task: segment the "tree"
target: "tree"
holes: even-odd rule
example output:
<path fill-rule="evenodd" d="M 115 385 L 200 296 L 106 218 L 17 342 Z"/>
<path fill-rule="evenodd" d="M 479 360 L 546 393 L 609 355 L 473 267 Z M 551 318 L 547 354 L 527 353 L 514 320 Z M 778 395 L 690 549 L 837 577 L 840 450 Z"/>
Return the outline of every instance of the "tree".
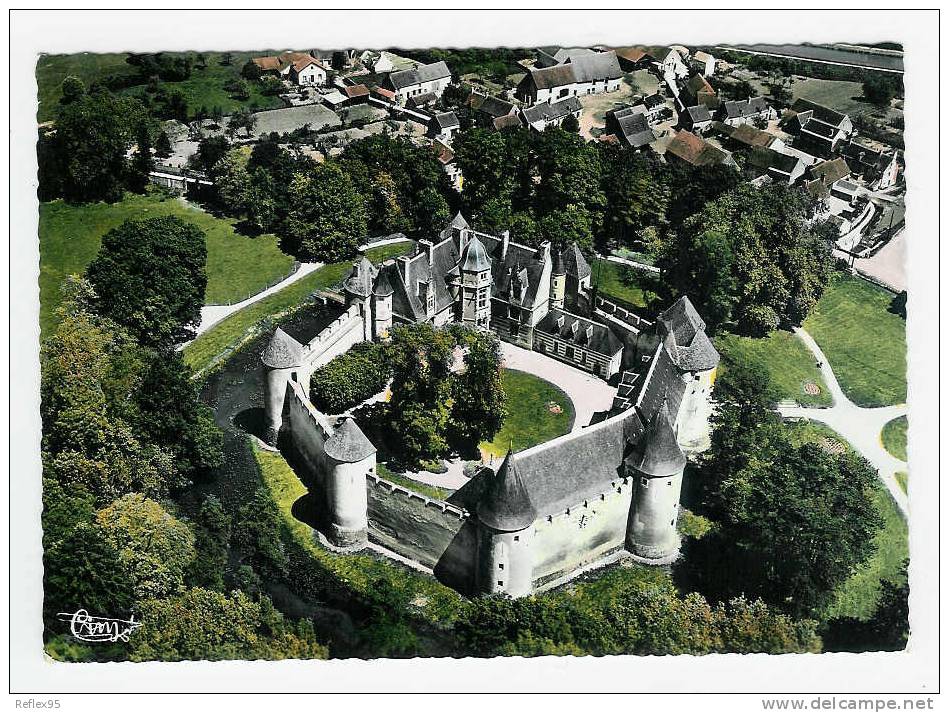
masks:
<path fill-rule="evenodd" d="M 889 106 L 891 100 L 901 92 L 902 88 L 902 80 L 898 77 L 889 77 L 877 72 L 875 73 L 869 73 L 863 81 L 863 94 L 866 99 L 877 106 L 884 107 Z"/>
<path fill-rule="evenodd" d="M 803 191 L 779 185 L 756 189 L 752 186 L 742 185 L 720 196 L 681 224 L 663 243 L 657 261 L 664 274 L 662 285 L 667 297 L 687 293 L 712 330 L 732 321 L 742 333 L 759 334 L 777 319 L 780 324 L 800 324 L 819 299 L 833 271 L 833 259 L 819 223 L 813 223 L 814 203 Z"/>
<path fill-rule="evenodd" d="M 462 193 L 463 208 L 468 216 L 479 221 L 486 207 L 490 202 L 495 201 L 493 212 L 497 213 L 501 206 L 510 214 L 512 196 L 515 188 L 514 177 L 510 169 L 509 147 L 502 132 L 494 132 L 479 128 L 475 128 L 468 131 L 459 133 L 454 139 L 453 148 L 457 164 L 465 178 Z"/>
<path fill-rule="evenodd" d="M 608 206 L 604 228 L 605 237 L 624 247 L 633 247 L 645 228 L 660 226 L 665 220 L 665 213 L 670 200 L 670 188 L 662 173 L 655 169 L 645 160 L 629 149 L 609 147 L 603 150 L 603 180 Z"/>
<path fill-rule="evenodd" d="M 579 133 L 580 127 L 579 121 L 573 114 L 569 114 L 564 119 L 561 125 L 562 129 L 570 133 Z"/>
<path fill-rule="evenodd" d="M 327 364 L 314 372 L 310 380 L 311 400 L 318 409 L 331 414 L 341 413 L 384 390 L 391 375 L 385 344 L 366 342 L 354 346 L 346 353 L 334 358 Z"/>
<path fill-rule="evenodd" d="M 173 216 L 141 220 L 129 220 L 105 235 L 98 255 L 87 269 L 89 281 L 97 296 L 96 305 L 100 312 L 128 329 L 142 344 L 160 348 L 169 348 L 191 337 L 201 318 L 200 312 L 207 283 L 206 267 L 207 253 L 204 233 L 195 225 Z"/>
<path fill-rule="evenodd" d="M 256 81 L 262 78 L 262 72 L 259 66 L 251 59 L 246 62 L 242 67 L 241 72 L 242 77 L 250 81 Z"/>
<path fill-rule="evenodd" d="M 551 126 L 538 135 L 534 149 L 539 179 L 535 196 L 535 212 L 541 217 L 570 205 L 584 208 L 590 220 L 591 237 L 599 235 L 602 229 L 603 215 L 607 202 L 602 186 L 602 165 L 599 152 L 595 145 L 587 144 L 580 136 L 569 133 L 558 127 Z"/>
<path fill-rule="evenodd" d="M 326 162 L 304 172 L 296 173 L 288 188 L 289 210 L 282 233 L 289 251 L 302 260 L 321 260 L 327 262 L 337 262 L 353 257 L 358 246 L 367 237 L 367 213 L 364 199 L 356 190 L 348 175 L 335 163 Z"/>
<path fill-rule="evenodd" d="M 214 180 L 214 189 L 223 208 L 230 215 L 239 217 L 244 215 L 250 209 L 251 177 L 247 169 L 247 160 L 242 152 L 238 149 L 231 149 L 214 164 L 211 174 Z"/>
<path fill-rule="evenodd" d="M 258 603 L 239 590 L 229 595 L 194 587 L 169 599 L 153 599 L 142 603 L 139 614 L 142 625 L 130 641 L 129 658 L 134 661 L 150 661 L 264 659 L 270 660 L 328 658 L 328 649 L 316 640 L 311 623 L 305 621 L 295 623 L 286 620 L 264 596 Z"/>
<path fill-rule="evenodd" d="M 500 429 L 507 414 L 506 398 L 501 379 L 501 353 L 498 338 L 492 333 L 481 333 L 465 329 L 457 331 L 457 340 L 466 351 L 463 370 L 451 377 L 451 408 L 449 418 L 449 441 L 457 448 L 468 451 L 476 450 L 479 442 L 492 440 Z"/>
<path fill-rule="evenodd" d="M 197 150 L 191 160 L 196 166 L 205 171 L 210 173 L 219 160 L 224 157 L 231 147 L 226 137 L 222 136 L 214 136 L 200 139 Z"/>
<path fill-rule="evenodd" d="M 162 128 L 157 137 L 155 147 L 157 156 L 164 158 L 171 156 L 172 150 L 170 139 L 166 131 Z"/>
<path fill-rule="evenodd" d="M 258 82 L 261 93 L 266 96 L 272 96 L 277 95 L 284 91 L 284 84 L 278 78 L 271 75 L 266 75 L 259 78 Z"/>
<path fill-rule="evenodd" d="M 251 135 L 256 125 L 257 118 L 251 111 L 236 111 L 229 119 L 226 131 L 232 139 L 243 128 L 249 136 Z"/>
<path fill-rule="evenodd" d="M 587 208 L 582 205 L 568 204 L 561 209 L 553 210 L 545 215 L 540 222 L 541 235 L 552 242 L 559 241 L 568 244 L 576 242 L 582 251 L 589 256 L 593 251 L 594 228 L 593 226 L 594 220 Z"/>
<path fill-rule="evenodd" d="M 103 533 L 103 537 L 118 553 L 116 564 L 130 578 L 137 599 L 160 598 L 176 593 L 182 588 L 184 572 L 195 556 L 194 536 L 188 525 L 174 517 L 158 503 L 139 494 L 133 493 L 122 497 L 96 513 L 96 521 Z"/>
<path fill-rule="evenodd" d="M 61 85 L 62 96 L 60 100 L 60 104 L 68 104 L 73 102 L 85 95 L 86 91 L 85 85 L 80 78 L 73 75 L 67 75 L 64 79 Z"/>
<path fill-rule="evenodd" d="M 126 154 L 131 145 L 134 131 L 145 119 L 144 107 L 136 100 L 128 97 L 118 98 L 107 92 L 85 94 L 60 107 L 55 133 L 49 146 L 56 160 L 40 167 L 59 172 L 55 182 L 66 200 L 82 202 L 102 200 L 112 202 L 122 198 L 128 164 Z M 49 180 L 41 174 L 41 183 Z"/>
<path fill-rule="evenodd" d="M 869 651 L 900 651 L 906 648 L 909 636 L 909 612 L 908 607 L 909 585 L 906 572 L 908 562 L 904 560 L 897 576 L 897 581 L 886 579 L 881 582 L 880 595 L 873 615 L 866 621 L 850 617 L 843 617 L 830 620 L 822 633 L 826 651 L 845 651 L 858 653 Z"/>
<path fill-rule="evenodd" d="M 144 193 L 149 181 L 149 175 L 154 169 L 154 160 L 152 156 L 150 134 L 147 126 L 143 120 L 136 129 L 136 152 L 131 163 L 131 168 L 129 176 L 129 186 L 134 192 Z"/>

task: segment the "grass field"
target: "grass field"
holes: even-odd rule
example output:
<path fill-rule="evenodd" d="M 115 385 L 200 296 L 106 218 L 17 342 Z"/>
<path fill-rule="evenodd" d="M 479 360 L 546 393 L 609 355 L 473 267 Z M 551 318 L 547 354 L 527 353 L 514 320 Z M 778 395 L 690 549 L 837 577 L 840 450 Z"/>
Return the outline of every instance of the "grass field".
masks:
<path fill-rule="evenodd" d="M 874 501 L 885 523 L 874 539 L 877 549 L 870 559 L 851 576 L 838 590 L 835 599 L 824 614 L 826 618 L 846 616 L 865 619 L 873 614 L 880 592 L 880 583 L 882 579 L 898 580 L 901 562 L 909 556 L 908 535 L 907 525 L 894 501 L 885 489 L 880 485 L 874 488 Z"/>
<path fill-rule="evenodd" d="M 856 404 L 867 407 L 900 404 L 906 401 L 906 357 L 905 320 L 887 310 L 894 295 L 853 276 L 838 274 L 804 324 L 805 329 L 814 337 L 827 357 L 843 390 Z"/>
<path fill-rule="evenodd" d="M 254 294 L 289 273 L 293 259 L 279 250 L 275 236 L 266 234 L 252 239 L 235 232 L 233 219 L 218 218 L 181 200 L 155 192 L 146 195 L 126 194 L 124 200 L 115 204 L 99 203 L 83 205 L 71 205 L 59 200 L 41 204 L 39 224 L 40 248 L 40 322 L 43 335 L 55 327 L 55 312 L 61 298 L 60 287 L 66 275 L 82 273 L 97 254 L 104 234 L 128 220 L 173 215 L 195 224 L 206 233 L 208 251 L 206 304 L 233 303 Z"/>
<path fill-rule="evenodd" d="M 769 372 L 772 390 L 769 396 L 775 402 L 788 398 L 806 406 L 831 406 L 832 400 L 813 357 L 804 344 L 792 332 L 776 331 L 764 338 L 742 337 L 727 333 L 721 333 L 715 339 L 715 345 L 722 355 L 741 363 L 756 363 L 761 365 Z M 812 382 L 820 388 L 820 394 L 812 395 L 804 391 L 805 382 Z"/>
<path fill-rule="evenodd" d="M 481 449 L 486 453 L 500 457 L 504 456 L 512 443 L 515 451 L 521 451 L 569 432 L 572 427 L 575 415 L 572 401 L 561 389 L 550 382 L 522 371 L 505 369 L 502 374 L 502 383 L 507 399 L 508 415 L 501 429 L 492 441 L 481 444 Z M 551 412 L 549 406 L 552 402 L 558 404 L 563 411 L 559 414 Z"/>
<path fill-rule="evenodd" d="M 234 99 L 223 86 L 240 77 L 241 68 L 249 58 L 266 53 L 260 52 L 234 52 L 231 65 L 222 65 L 220 53 L 206 53 L 207 65 L 203 69 L 195 64 L 189 79 L 179 82 L 160 82 L 165 88 L 182 92 L 187 100 L 190 117 L 202 106 L 210 111 L 217 107 L 226 115 L 244 107 L 255 109 L 277 108 L 284 106 L 280 97 L 262 95 L 254 82 L 250 84 L 250 93 L 246 100 Z M 137 68 L 125 63 L 126 54 L 94 54 L 84 53 L 71 55 L 49 55 L 41 57 L 37 65 L 37 79 L 39 100 L 38 118 L 40 122 L 54 119 L 61 94 L 61 81 L 68 75 L 79 76 L 87 85 L 110 74 L 127 75 L 137 74 Z M 119 90 L 123 94 L 140 95 L 146 90 L 143 84 Z"/>
<path fill-rule="evenodd" d="M 352 267 L 352 260 L 324 266 L 283 289 L 260 300 L 229 316 L 198 337 L 184 349 L 184 359 L 195 372 L 202 372 L 257 333 L 261 323 L 286 313 L 302 303 L 316 291 L 333 287 L 342 281 Z M 366 253 L 369 259 L 377 263 L 394 256 L 400 255 L 410 248 L 411 243 L 399 243 L 371 249 Z"/>
<path fill-rule="evenodd" d="M 622 300 L 636 306 L 645 308 L 647 304 L 647 292 L 639 286 L 637 278 L 640 274 L 637 270 L 625 265 L 601 259 L 596 259 L 593 266 L 594 278 L 599 291 L 602 295 L 609 296 Z"/>
<path fill-rule="evenodd" d="M 883 444 L 887 451 L 900 460 L 907 461 L 907 419 L 905 416 L 893 420 L 886 424 L 882 432 L 881 436 Z"/>

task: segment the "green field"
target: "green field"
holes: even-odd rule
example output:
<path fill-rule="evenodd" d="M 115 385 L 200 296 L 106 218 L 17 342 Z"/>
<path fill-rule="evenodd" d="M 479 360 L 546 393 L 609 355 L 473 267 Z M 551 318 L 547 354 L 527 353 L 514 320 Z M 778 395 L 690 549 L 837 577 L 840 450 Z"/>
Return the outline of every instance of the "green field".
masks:
<path fill-rule="evenodd" d="M 241 235 L 234 230 L 234 219 L 218 218 L 180 199 L 170 198 L 157 191 L 145 195 L 127 194 L 122 202 L 72 205 L 59 200 L 41 204 L 39 223 L 40 249 L 40 325 L 44 335 L 55 327 L 55 312 L 61 298 L 60 287 L 66 275 L 82 273 L 97 254 L 103 235 L 127 220 L 174 215 L 195 224 L 206 233 L 208 251 L 206 304 L 225 304 L 239 301 L 258 292 L 289 273 L 293 259 L 279 250 L 275 235 L 264 235 L 254 238 Z"/>
<path fill-rule="evenodd" d="M 856 277 L 838 274 L 804 324 L 805 329 L 813 336 L 827 357 L 843 390 L 854 403 L 867 407 L 901 404 L 906 401 L 906 357 L 905 320 L 887 310 L 894 295 Z"/>
<path fill-rule="evenodd" d="M 790 331 L 776 331 L 764 338 L 742 337 L 727 333 L 721 333 L 714 339 L 716 347 L 722 355 L 741 363 L 757 363 L 764 367 L 770 376 L 771 386 L 770 398 L 775 402 L 787 399 L 793 400 L 805 406 L 831 406 L 832 400 L 814 358 L 803 342 Z M 805 393 L 804 386 L 809 381 L 820 387 L 820 393 L 815 395 Z"/>
<path fill-rule="evenodd" d="M 647 304 L 647 293 L 639 284 L 638 277 L 640 273 L 629 266 L 601 259 L 596 259 L 593 266 L 593 280 L 600 294 L 622 300 L 636 306 L 645 308 Z"/>
<path fill-rule="evenodd" d="M 240 77 L 241 69 L 248 59 L 267 52 L 234 52 L 231 65 L 221 65 L 221 53 L 206 53 L 207 67 L 201 68 L 195 64 L 189 79 L 178 82 L 160 82 L 165 88 L 182 92 L 187 100 L 190 117 L 202 106 L 210 111 L 217 107 L 226 115 L 240 108 L 263 109 L 277 108 L 285 106 L 279 97 L 262 95 L 255 84 L 251 82 L 249 97 L 245 100 L 234 99 L 223 85 Z M 84 53 L 71 55 L 47 55 L 40 58 L 36 69 L 39 100 L 38 119 L 42 122 L 54 119 L 61 94 L 61 81 L 68 75 L 79 76 L 87 85 L 110 74 L 135 75 L 138 69 L 125 62 L 126 54 L 94 54 Z M 144 84 L 118 90 L 121 94 L 140 95 L 145 89 Z"/>
<path fill-rule="evenodd" d="M 511 369 L 504 369 L 502 375 L 502 385 L 507 398 L 508 415 L 501 429 L 492 441 L 480 444 L 483 452 L 503 458 L 512 443 L 515 451 L 521 451 L 569 432 L 572 427 L 575 414 L 572 402 L 566 393 L 552 383 L 528 373 Z M 563 410 L 559 414 L 551 412 L 549 405 L 555 402 Z"/>
<path fill-rule="evenodd" d="M 905 416 L 891 421 L 884 426 L 881 436 L 883 444 L 887 451 L 900 460 L 907 461 L 907 430 L 908 422 Z"/>
<path fill-rule="evenodd" d="M 878 549 L 865 564 L 861 567 L 838 589 L 836 597 L 824 614 L 824 618 L 849 617 L 865 619 L 873 614 L 880 592 L 880 583 L 882 579 L 898 580 L 901 563 L 909 556 L 908 533 L 907 524 L 888 492 L 880 485 L 875 488 L 873 497 L 885 524 L 874 539 Z"/>
<path fill-rule="evenodd" d="M 352 260 L 328 265 L 316 270 L 279 291 L 264 298 L 227 317 L 199 336 L 184 349 L 184 358 L 194 371 L 200 373 L 212 365 L 258 333 L 261 323 L 287 313 L 302 303 L 314 292 L 332 287 L 340 283 L 352 268 Z M 412 244 L 407 242 L 371 249 L 366 253 L 370 260 L 377 263 L 405 252 Z"/>

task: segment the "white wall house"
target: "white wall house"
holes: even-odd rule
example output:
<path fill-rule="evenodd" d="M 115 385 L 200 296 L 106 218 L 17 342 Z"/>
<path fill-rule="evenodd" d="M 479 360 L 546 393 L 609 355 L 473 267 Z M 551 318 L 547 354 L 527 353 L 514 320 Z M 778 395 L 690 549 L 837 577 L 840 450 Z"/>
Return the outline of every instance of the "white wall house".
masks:
<path fill-rule="evenodd" d="M 409 98 L 418 96 L 429 92 L 440 98 L 451 81 L 451 73 L 444 60 L 426 65 L 420 65 L 414 69 L 395 72 L 390 73 L 385 83 L 386 87 L 394 92 L 398 103 L 404 105 Z"/>
<path fill-rule="evenodd" d="M 700 50 L 696 52 L 690 59 L 691 67 L 706 77 L 713 76 L 715 72 L 716 60 L 712 55 Z"/>
<path fill-rule="evenodd" d="M 294 63 L 291 70 L 291 77 L 298 85 L 305 86 L 325 86 L 327 82 L 327 70 L 320 63 L 315 60 L 301 59 Z"/>
<path fill-rule="evenodd" d="M 554 103 L 572 97 L 616 91 L 620 88 L 623 73 L 615 52 L 609 51 L 568 57 L 564 63 L 530 71 L 517 87 L 516 96 L 526 104 L 531 105 L 543 102 Z"/>

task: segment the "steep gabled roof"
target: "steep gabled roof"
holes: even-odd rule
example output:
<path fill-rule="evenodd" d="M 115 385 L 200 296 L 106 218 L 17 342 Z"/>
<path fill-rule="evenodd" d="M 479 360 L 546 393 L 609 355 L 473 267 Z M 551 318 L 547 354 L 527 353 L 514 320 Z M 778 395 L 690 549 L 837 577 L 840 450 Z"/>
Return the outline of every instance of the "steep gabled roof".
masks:
<path fill-rule="evenodd" d="M 571 242 L 564 250 L 562 256 L 564 263 L 566 274 L 581 280 L 591 275 L 591 269 L 575 241 Z"/>
<path fill-rule="evenodd" d="M 522 530 L 530 526 L 538 518 L 538 513 L 529 496 L 514 459 L 513 452 L 509 450 L 499 469 L 488 485 L 477 506 L 478 519 L 486 525 L 498 531 L 509 532 Z"/>
<path fill-rule="evenodd" d="M 806 118 L 814 118 L 838 128 L 847 117 L 846 115 L 821 105 L 815 103 L 805 99 L 797 99 L 789 109 L 798 114 L 809 114 L 802 123 L 806 123 Z"/>
<path fill-rule="evenodd" d="M 725 153 L 698 136 L 686 130 L 679 130 L 667 147 L 667 152 L 695 166 L 720 164 L 726 161 L 727 157 Z"/>
<path fill-rule="evenodd" d="M 574 67 L 571 63 L 567 63 L 540 69 L 534 69 L 529 72 L 524 81 L 531 81 L 538 90 L 554 88 L 576 83 L 577 79 L 574 71 Z"/>
<path fill-rule="evenodd" d="M 364 459 L 376 452 L 376 449 L 353 419 L 347 416 L 340 423 L 333 434 L 326 442 L 324 446 L 324 453 L 338 462 L 347 463 L 353 463 Z"/>
<path fill-rule="evenodd" d="M 396 90 L 401 89 L 418 84 L 443 78 L 450 77 L 451 73 L 447 65 L 444 61 L 440 61 L 431 64 L 421 65 L 414 69 L 392 72 L 389 76 L 389 81 Z"/>
<path fill-rule="evenodd" d="M 567 62 L 574 67 L 574 75 L 577 82 L 586 82 L 603 81 L 609 79 L 618 79 L 623 76 L 616 54 L 612 51 L 606 52 L 597 52 L 570 57 Z"/>
<path fill-rule="evenodd" d="M 705 333 L 705 324 L 686 295 L 684 295 L 658 316 L 657 320 L 661 326 L 661 331 L 673 338 L 672 344 L 666 343 L 666 350 L 675 365 L 683 371 L 703 371 L 713 368 L 718 364 L 720 356 Z"/>
<path fill-rule="evenodd" d="M 261 360 L 263 364 L 271 368 L 290 368 L 300 366 L 302 362 L 303 345 L 291 337 L 279 327 L 277 327 L 270 341 L 261 354 Z"/>

